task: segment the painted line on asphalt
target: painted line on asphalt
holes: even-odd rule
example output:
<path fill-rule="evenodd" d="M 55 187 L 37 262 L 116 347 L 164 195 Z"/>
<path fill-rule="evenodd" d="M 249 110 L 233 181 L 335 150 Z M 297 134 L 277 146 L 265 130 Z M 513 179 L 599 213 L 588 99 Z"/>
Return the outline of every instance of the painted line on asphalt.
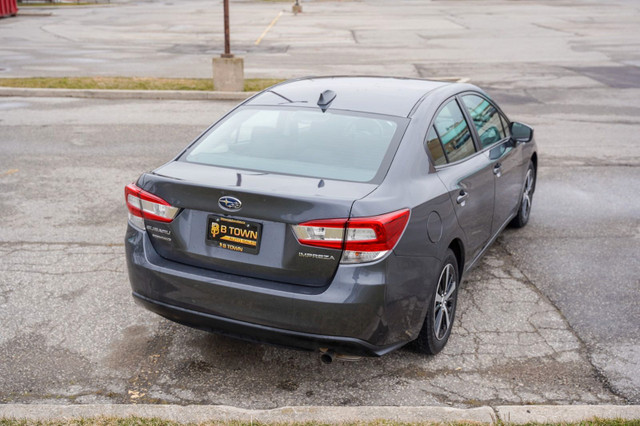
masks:
<path fill-rule="evenodd" d="M 262 40 L 266 35 L 269 31 L 276 23 L 283 14 L 285 12 L 281 11 L 280 11 L 278 15 L 271 22 L 260 36 L 254 43 L 256 46 L 259 45 Z"/>

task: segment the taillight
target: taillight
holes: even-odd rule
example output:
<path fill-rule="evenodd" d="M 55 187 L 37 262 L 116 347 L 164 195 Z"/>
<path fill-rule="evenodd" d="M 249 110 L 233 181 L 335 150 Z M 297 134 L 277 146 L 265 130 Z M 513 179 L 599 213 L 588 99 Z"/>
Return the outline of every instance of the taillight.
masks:
<path fill-rule="evenodd" d="M 327 248 L 342 249 L 344 240 L 344 230 L 348 219 L 326 219 L 324 220 L 310 221 L 294 226 L 293 228 L 297 238 L 300 243 L 306 245 Z"/>
<path fill-rule="evenodd" d="M 129 220 L 139 228 L 144 229 L 144 219 L 153 220 L 163 222 L 171 222 L 179 211 L 179 208 L 174 207 L 161 198 L 148 192 L 143 190 L 132 183 L 125 187 L 125 198 L 129 213 Z"/>
<path fill-rule="evenodd" d="M 386 253 L 394 248 L 407 225 L 410 214 L 408 208 L 394 212 L 372 217 L 345 219 L 332 219 L 309 221 L 293 227 L 296 237 L 301 244 L 318 247 L 337 249 L 344 249 L 341 263 L 358 263 L 374 261 L 383 257 Z"/>

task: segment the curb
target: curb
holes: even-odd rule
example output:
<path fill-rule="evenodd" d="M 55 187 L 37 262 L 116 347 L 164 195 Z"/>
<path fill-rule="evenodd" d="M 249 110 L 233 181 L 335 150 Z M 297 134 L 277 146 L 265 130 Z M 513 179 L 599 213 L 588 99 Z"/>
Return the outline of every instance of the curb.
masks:
<path fill-rule="evenodd" d="M 640 405 L 574 405 L 564 406 L 542 405 L 533 405 L 529 406 L 496 406 L 495 409 L 498 418 L 504 422 L 510 423 L 521 424 L 533 422 L 540 423 L 554 423 L 579 422 L 595 418 L 608 419 L 620 419 L 629 420 L 640 419 Z"/>
<path fill-rule="evenodd" d="M 417 407 L 378 406 L 362 407 L 311 406 L 286 407 L 264 410 L 255 410 L 226 406 L 198 405 L 102 404 L 70 405 L 42 404 L 0 404 L 0 419 L 56 420 L 82 417 L 91 418 L 104 416 L 124 418 L 134 416 L 145 418 L 155 418 L 184 423 L 188 422 L 197 423 L 208 421 L 244 421 L 268 423 L 310 422 L 337 423 L 387 420 L 401 422 L 474 422 L 494 424 L 498 421 L 517 424 L 534 422 L 541 423 L 576 422 L 592 419 L 596 417 L 603 419 L 622 419 L 627 420 L 640 419 L 640 405 L 619 406 L 611 405 L 558 405 L 506 406 L 467 408 L 458 408 L 431 406 Z"/>
<path fill-rule="evenodd" d="M 85 98 L 108 99 L 140 99 L 163 100 L 220 100 L 239 101 L 244 100 L 258 92 L 228 92 L 206 91 L 159 90 L 110 90 L 88 89 L 61 89 L 0 87 L 0 97 L 62 97 Z"/>
<path fill-rule="evenodd" d="M 23 9 L 20 9 L 16 15 L 16 16 L 21 17 L 46 17 L 51 16 L 54 14 L 51 12 L 23 12 Z"/>
<path fill-rule="evenodd" d="M 467 409 L 444 407 L 351 407 L 317 406 L 284 407 L 267 410 L 254 410 L 225 406 L 210 406 L 192 405 L 188 406 L 170 405 L 135 405 L 101 404 L 79 405 L 50 405 L 9 404 L 0 406 L 0 419 L 7 418 L 38 420 L 48 420 L 79 417 L 97 417 L 101 416 L 122 417 L 136 416 L 146 418 L 159 418 L 170 421 L 196 423 L 208 421 L 219 421 L 223 422 L 236 421 L 271 423 L 309 422 L 335 423 L 379 420 L 386 419 L 402 422 L 423 422 L 427 421 L 450 422 L 464 421 L 490 423 L 495 422 L 495 413 L 491 407 L 482 407 Z"/>

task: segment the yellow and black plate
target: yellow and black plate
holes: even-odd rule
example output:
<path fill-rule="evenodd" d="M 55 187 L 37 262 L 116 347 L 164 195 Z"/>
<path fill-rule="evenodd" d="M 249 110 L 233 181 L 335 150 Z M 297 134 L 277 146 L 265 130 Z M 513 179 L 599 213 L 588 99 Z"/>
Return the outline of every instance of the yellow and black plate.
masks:
<path fill-rule="evenodd" d="M 221 248 L 233 251 L 254 254 L 258 254 L 259 250 L 262 227 L 262 224 L 255 222 L 219 216 L 209 216 L 207 228 L 207 241 Z"/>

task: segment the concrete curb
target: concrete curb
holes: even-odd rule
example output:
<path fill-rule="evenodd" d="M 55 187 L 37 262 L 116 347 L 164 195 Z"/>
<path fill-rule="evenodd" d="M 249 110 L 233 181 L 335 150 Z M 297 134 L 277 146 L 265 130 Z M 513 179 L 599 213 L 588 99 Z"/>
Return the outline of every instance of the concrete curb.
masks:
<path fill-rule="evenodd" d="M 267 410 L 254 410 L 225 406 L 198 405 L 182 406 L 178 405 L 116 404 L 61 405 L 49 404 L 0 404 L 0 419 L 4 418 L 38 420 L 56 420 L 82 417 L 93 418 L 102 416 L 117 417 L 125 417 L 134 416 L 146 418 L 159 418 L 176 422 L 235 421 L 261 422 L 266 423 L 305 422 L 339 423 L 360 421 L 389 420 L 403 422 L 476 422 L 493 424 L 499 421 L 518 424 L 532 422 L 540 423 L 551 422 L 579 422 L 597 417 L 605 419 L 619 418 L 627 420 L 640 419 L 640 406 L 586 405 L 553 406 L 549 405 L 480 407 L 467 409 L 435 406 L 415 407 L 378 406 L 362 407 L 309 406 L 285 407 Z"/>
<path fill-rule="evenodd" d="M 245 100 L 257 92 L 227 92 L 205 91 L 151 90 L 108 90 L 86 89 L 61 89 L 27 88 L 0 87 L 0 97 L 63 97 L 86 98 L 113 99 L 141 99 L 164 100 L 221 100 L 238 101 Z"/>
<path fill-rule="evenodd" d="M 590 419 L 596 417 L 604 419 L 614 419 L 618 418 L 627 420 L 640 419 L 640 405 L 617 406 L 615 405 L 578 405 L 564 406 L 542 405 L 534 405 L 530 406 L 500 406 L 494 407 L 499 417 L 503 422 L 520 424 L 532 422 L 545 423 L 578 422 Z"/>
<path fill-rule="evenodd" d="M 403 422 L 433 421 L 444 422 L 469 421 L 474 422 L 491 423 L 495 421 L 494 409 L 488 407 L 465 409 L 442 407 L 350 407 L 316 406 L 284 407 L 268 410 L 250 410 L 227 406 L 215 406 L 193 405 L 188 406 L 170 405 L 134 405 L 102 404 L 81 405 L 23 404 L 0 405 L 0 418 L 43 420 L 61 419 L 81 417 L 89 418 L 102 416 L 121 417 L 137 416 L 147 418 L 155 417 L 178 422 L 239 421 L 271 423 L 280 422 L 311 422 L 334 423 L 378 420 L 385 419 Z"/>

